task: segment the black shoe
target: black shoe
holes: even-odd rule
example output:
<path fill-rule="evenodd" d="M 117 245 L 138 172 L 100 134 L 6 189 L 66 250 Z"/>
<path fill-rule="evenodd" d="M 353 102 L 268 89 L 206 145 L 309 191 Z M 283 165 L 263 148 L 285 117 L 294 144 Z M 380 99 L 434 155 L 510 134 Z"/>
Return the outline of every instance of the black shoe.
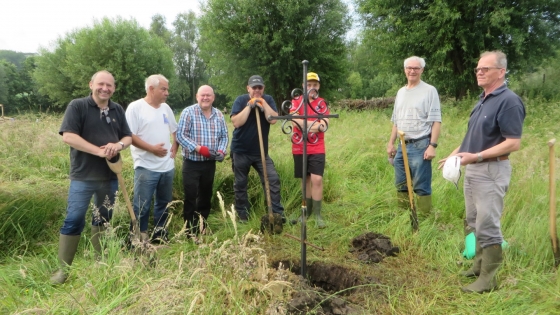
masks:
<path fill-rule="evenodd" d="M 150 242 L 154 244 L 167 244 L 169 241 L 168 237 L 168 233 L 166 229 L 162 227 L 157 227 L 154 231 L 154 232 L 151 238 Z"/>

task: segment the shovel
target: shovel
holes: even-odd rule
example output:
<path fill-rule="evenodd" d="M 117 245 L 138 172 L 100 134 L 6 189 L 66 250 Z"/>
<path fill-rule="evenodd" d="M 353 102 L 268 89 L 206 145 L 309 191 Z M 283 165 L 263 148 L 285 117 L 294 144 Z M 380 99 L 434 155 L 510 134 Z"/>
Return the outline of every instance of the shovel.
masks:
<path fill-rule="evenodd" d="M 559 239 L 558 241 L 556 222 L 556 200 L 555 165 L 555 156 L 554 149 L 555 139 L 548 140 L 549 152 L 549 217 L 549 228 L 550 236 L 554 258 L 555 263 L 555 267 L 558 267 L 560 263 L 560 251 L 558 247 Z"/>
<path fill-rule="evenodd" d="M 401 147 L 404 163 L 405 172 L 406 176 L 407 187 L 411 211 L 410 218 L 413 231 L 418 231 L 418 220 L 416 208 L 414 202 L 413 191 L 412 186 L 412 182 L 409 165 L 407 153 L 406 149 L 406 145 L 404 137 L 405 133 L 401 131 L 398 131 L 400 137 Z"/>
<path fill-rule="evenodd" d="M 267 171 L 266 165 L 266 161 L 263 142 L 261 126 L 260 119 L 260 115 L 258 106 L 255 106 L 256 119 L 258 131 L 260 150 L 263 170 L 263 174 L 265 186 L 265 190 L 267 202 L 268 214 L 261 217 L 261 231 L 267 230 L 271 234 L 278 234 L 282 233 L 283 229 L 282 219 L 280 214 L 273 214 L 270 194 L 270 190 Z"/>
<path fill-rule="evenodd" d="M 119 154 L 110 160 L 106 158 L 106 161 L 109 167 L 117 176 L 120 189 L 122 189 L 123 194 L 132 223 L 133 229 L 133 237 L 135 241 L 141 242 L 141 237 L 140 232 L 138 227 L 138 223 L 131 204 L 122 175 L 122 162 L 121 155 Z"/>

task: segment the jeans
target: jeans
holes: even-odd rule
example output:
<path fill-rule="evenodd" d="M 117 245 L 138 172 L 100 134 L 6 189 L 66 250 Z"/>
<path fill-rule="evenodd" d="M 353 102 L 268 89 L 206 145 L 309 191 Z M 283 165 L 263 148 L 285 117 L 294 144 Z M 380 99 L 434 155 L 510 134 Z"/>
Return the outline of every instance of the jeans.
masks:
<path fill-rule="evenodd" d="M 509 159 L 503 161 L 498 161 L 470 164 L 466 166 L 464 185 L 464 193 L 467 223 L 470 228 L 474 228 L 477 240 L 479 241 L 482 248 L 497 244 L 502 244 L 503 240 L 500 225 L 500 221 L 504 205 L 504 198 L 509 186 L 512 170 Z"/>
<path fill-rule="evenodd" d="M 166 172 L 156 172 L 148 170 L 142 167 L 135 168 L 134 183 L 134 188 L 133 209 L 136 217 L 139 221 L 141 233 L 148 230 L 149 215 L 152 199 L 155 194 L 154 205 L 154 213 L 153 217 L 154 223 L 154 227 L 164 227 L 167 221 L 168 215 L 167 206 L 172 200 L 172 190 L 174 174 L 174 169 Z"/>
<path fill-rule="evenodd" d="M 211 200 L 213 193 L 213 185 L 216 166 L 216 161 L 195 161 L 184 159 L 182 172 L 183 176 L 184 200 L 183 217 L 191 233 L 196 234 L 200 233 L 199 226 L 199 214 L 205 221 L 208 217 L 211 209 Z"/>
<path fill-rule="evenodd" d="M 251 166 L 255 169 L 259 175 L 263 190 L 265 189 L 263 167 L 261 157 L 249 155 L 232 153 L 232 166 L 235 178 L 234 182 L 235 206 L 237 212 L 240 218 L 247 219 L 249 210 L 251 206 L 248 199 L 247 188 L 248 180 L 248 176 Z M 270 195 L 272 206 L 272 212 L 283 215 L 284 209 L 281 203 L 280 184 L 280 179 L 272 160 L 267 154 L 266 161 L 267 174 L 269 183 Z"/>
<path fill-rule="evenodd" d="M 118 189 L 118 180 L 114 180 L 96 181 L 85 181 L 71 180 L 68 195 L 68 203 L 66 211 L 66 217 L 59 234 L 68 235 L 80 235 L 84 228 L 85 224 L 85 218 L 92 196 L 94 207 L 92 211 L 92 225 L 99 226 L 109 222 L 112 216 L 112 212 L 115 201 L 115 196 Z"/>
<path fill-rule="evenodd" d="M 412 181 L 413 191 L 419 196 L 427 196 L 432 194 L 431 184 L 432 178 L 432 160 L 424 160 L 424 153 L 429 145 L 430 139 L 426 138 L 406 145 L 408 160 Z M 401 145 L 399 144 L 396 155 L 394 159 L 395 179 L 395 184 L 398 192 L 408 192 L 406 181 L 406 175 L 405 171 Z"/>

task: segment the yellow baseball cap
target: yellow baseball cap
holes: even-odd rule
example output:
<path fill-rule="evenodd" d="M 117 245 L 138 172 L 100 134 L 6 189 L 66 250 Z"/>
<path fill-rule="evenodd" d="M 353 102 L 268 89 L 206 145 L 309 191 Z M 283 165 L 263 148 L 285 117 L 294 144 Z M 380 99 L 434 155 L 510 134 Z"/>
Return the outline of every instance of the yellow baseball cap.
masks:
<path fill-rule="evenodd" d="M 312 81 L 312 80 L 320 82 L 320 78 L 319 78 L 318 74 L 317 74 L 313 72 L 308 72 L 307 75 L 307 79 L 308 81 Z"/>

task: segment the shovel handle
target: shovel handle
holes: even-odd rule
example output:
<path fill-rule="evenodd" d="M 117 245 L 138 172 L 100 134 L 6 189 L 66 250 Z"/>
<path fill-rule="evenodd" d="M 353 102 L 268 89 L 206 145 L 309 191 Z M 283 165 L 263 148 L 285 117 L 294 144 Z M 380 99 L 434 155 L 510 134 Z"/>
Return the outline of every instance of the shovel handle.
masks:
<path fill-rule="evenodd" d="M 556 220 L 556 190 L 555 167 L 555 153 L 554 151 L 555 139 L 551 139 L 547 143 L 549 147 L 549 229 L 553 252 L 555 260 L 555 266 L 558 266 L 560 262 L 560 252 L 558 248 L 558 242 Z"/>
<path fill-rule="evenodd" d="M 404 167 L 406 176 L 406 180 L 409 199 L 411 212 L 411 221 L 413 230 L 416 231 L 418 230 L 418 221 L 416 209 L 414 203 L 413 190 L 412 186 L 412 182 L 407 152 L 406 147 L 405 138 L 404 140 L 405 133 L 402 131 L 398 131 L 400 139 L 402 154 L 404 163 Z"/>

